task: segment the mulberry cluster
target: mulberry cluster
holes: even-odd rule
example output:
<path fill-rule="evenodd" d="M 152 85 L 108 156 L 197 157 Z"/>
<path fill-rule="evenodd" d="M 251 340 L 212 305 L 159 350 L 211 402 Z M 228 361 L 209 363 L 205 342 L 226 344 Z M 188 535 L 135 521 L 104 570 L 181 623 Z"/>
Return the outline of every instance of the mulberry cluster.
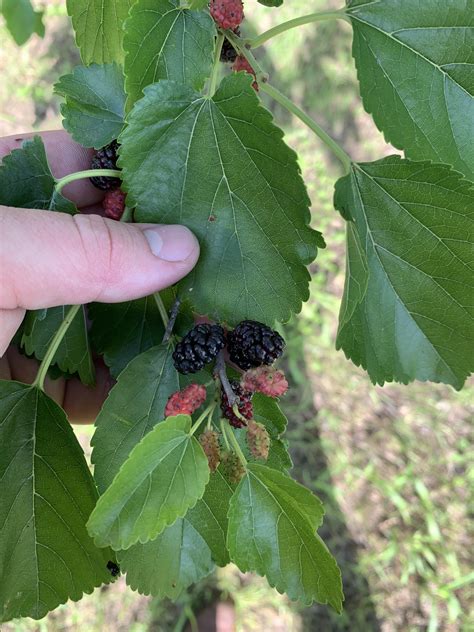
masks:
<path fill-rule="evenodd" d="M 206 387 L 202 385 L 192 384 L 186 388 L 171 395 L 165 407 L 165 415 L 166 417 L 179 415 L 180 414 L 192 415 L 205 401 L 207 396 Z"/>
<path fill-rule="evenodd" d="M 242 0 L 210 0 L 210 13 L 219 28 L 226 29 L 234 29 L 240 25 L 244 18 L 244 9 Z"/>
<path fill-rule="evenodd" d="M 118 142 L 115 140 L 95 153 L 91 163 L 91 169 L 109 169 L 116 170 L 118 157 L 117 152 L 119 147 Z M 99 176 L 90 178 L 91 183 L 97 188 L 104 191 L 108 191 L 116 189 L 121 186 L 121 180 L 117 178 Z"/>
<path fill-rule="evenodd" d="M 224 63 L 231 63 L 235 62 L 238 56 L 237 52 L 234 48 L 231 42 L 226 38 L 225 38 L 223 42 L 222 48 L 221 50 L 220 61 Z M 234 32 L 236 36 L 240 37 L 240 28 L 235 28 Z"/>

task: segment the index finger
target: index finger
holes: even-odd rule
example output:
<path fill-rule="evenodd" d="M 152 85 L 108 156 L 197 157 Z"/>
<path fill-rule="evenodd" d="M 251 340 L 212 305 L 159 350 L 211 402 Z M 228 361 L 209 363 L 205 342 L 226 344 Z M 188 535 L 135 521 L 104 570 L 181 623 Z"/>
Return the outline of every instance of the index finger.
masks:
<path fill-rule="evenodd" d="M 62 130 L 34 133 L 18 134 L 0 139 L 0 161 L 13 150 L 21 147 L 24 141 L 37 136 L 42 138 L 52 173 L 55 178 L 61 178 L 71 173 L 89 169 L 94 152 L 94 149 L 87 149 L 81 146 L 72 139 L 68 133 Z M 90 183 L 89 179 L 83 179 L 69 184 L 64 188 L 63 192 L 66 197 L 75 203 L 78 208 L 90 206 L 99 202 L 103 199 L 104 194 Z"/>

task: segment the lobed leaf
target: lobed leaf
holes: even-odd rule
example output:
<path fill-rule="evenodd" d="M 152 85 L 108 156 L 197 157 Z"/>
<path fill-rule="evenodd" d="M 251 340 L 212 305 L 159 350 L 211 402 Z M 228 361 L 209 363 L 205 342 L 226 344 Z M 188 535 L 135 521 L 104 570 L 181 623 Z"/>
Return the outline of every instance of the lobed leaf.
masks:
<path fill-rule="evenodd" d="M 197 500 L 202 497 L 209 478 L 209 468 L 206 456 L 197 440 L 189 434 L 191 417 L 179 414 L 157 425 L 132 451 L 111 484 L 100 498 L 88 521 L 88 530 L 99 546 L 111 545 L 115 550 L 126 549 L 139 541 L 145 543 L 152 540 L 166 528 L 185 515 L 188 509 L 196 504 Z"/>
<path fill-rule="evenodd" d="M 343 598 L 340 572 L 335 561 L 315 531 L 322 523 L 323 511 L 320 501 L 308 490 L 277 470 L 257 464 L 249 464 L 247 474 L 240 483 L 230 503 L 228 537 L 228 546 L 232 561 L 236 563 L 242 572 L 253 571 L 266 577 L 270 585 L 285 593 L 292 599 L 300 599 L 307 605 L 316 600 L 322 603 L 328 603 L 340 613 Z"/>
<path fill-rule="evenodd" d="M 318 245 L 323 245 L 321 235 L 309 227 L 309 201 L 296 159 L 296 154 L 284 144 L 281 131 L 273 125 L 270 113 L 261 106 L 248 77 L 242 73 L 224 79 L 213 99 L 203 97 L 185 86 L 164 80 L 145 89 L 145 97 L 136 104 L 128 119 L 128 125 L 120 138 L 122 145 L 119 165 L 123 169 L 124 187 L 129 193 L 130 203 L 137 207 L 136 219 L 143 222 L 183 223 L 193 230 L 202 244 L 200 261 L 181 286 L 188 291 L 197 312 L 234 323 L 250 318 L 266 322 L 288 319 L 308 297 L 309 274 L 305 266 L 315 258 Z"/>
<path fill-rule="evenodd" d="M 474 231 L 474 186 L 446 165 L 410 161 L 393 156 L 373 163 L 354 164 L 351 173 L 337 182 L 334 206 L 346 216 L 353 219 L 348 228 L 348 264 L 344 297 L 341 310 L 337 346 L 358 365 L 362 365 L 376 384 L 394 380 L 406 383 L 415 379 L 449 383 L 459 390 L 473 367 L 471 344 L 474 334 L 474 315 L 472 297 L 474 292 L 472 254 Z"/>
<path fill-rule="evenodd" d="M 85 524 L 96 502 L 97 492 L 82 452 L 64 412 L 50 398 L 35 388 L 14 382 L 0 382 L 0 535 L 0 622 L 19 617 L 41 618 L 68 599 L 77 600 L 100 584 L 112 580 L 106 562 L 113 558 L 110 551 L 97 549 L 87 533 Z"/>
<path fill-rule="evenodd" d="M 472 0 L 465 0 L 457 3 L 444 0 L 425 0 L 421 2 L 407 2 L 403 0 L 379 0 L 375 2 L 351 1 L 348 10 L 354 32 L 353 53 L 356 63 L 364 105 L 386 137 L 394 146 L 405 151 L 407 157 L 414 160 L 430 160 L 449 164 L 474 181 L 474 49 L 474 6 Z"/>

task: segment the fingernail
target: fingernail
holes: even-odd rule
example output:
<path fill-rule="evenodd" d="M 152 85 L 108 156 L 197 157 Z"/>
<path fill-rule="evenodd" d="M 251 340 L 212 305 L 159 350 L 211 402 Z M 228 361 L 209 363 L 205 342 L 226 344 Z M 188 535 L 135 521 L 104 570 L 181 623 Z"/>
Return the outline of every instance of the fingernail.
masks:
<path fill-rule="evenodd" d="M 197 240 L 191 231 L 185 227 L 180 225 L 162 225 L 144 231 L 144 234 L 154 255 L 165 261 L 174 262 L 185 261 L 198 247 Z"/>

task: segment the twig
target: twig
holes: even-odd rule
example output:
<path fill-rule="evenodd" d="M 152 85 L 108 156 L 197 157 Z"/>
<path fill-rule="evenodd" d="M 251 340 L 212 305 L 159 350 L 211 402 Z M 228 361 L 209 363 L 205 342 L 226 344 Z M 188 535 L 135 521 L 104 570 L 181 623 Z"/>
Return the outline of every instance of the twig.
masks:
<path fill-rule="evenodd" d="M 227 377 L 225 359 L 223 350 L 221 350 L 218 355 L 216 361 L 215 369 L 215 373 L 219 379 L 222 387 L 227 397 L 229 404 L 231 407 L 238 402 L 238 398 L 234 392 Z"/>
<path fill-rule="evenodd" d="M 169 320 L 163 337 L 162 343 L 165 344 L 169 341 L 172 335 L 173 331 L 182 301 L 180 297 L 176 297 L 169 316 Z"/>

